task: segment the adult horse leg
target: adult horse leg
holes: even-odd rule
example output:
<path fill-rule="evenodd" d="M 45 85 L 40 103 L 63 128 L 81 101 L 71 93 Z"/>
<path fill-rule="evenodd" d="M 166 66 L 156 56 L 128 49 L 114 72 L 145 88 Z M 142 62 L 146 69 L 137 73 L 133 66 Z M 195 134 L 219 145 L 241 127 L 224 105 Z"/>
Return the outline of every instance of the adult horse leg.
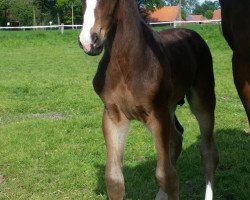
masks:
<path fill-rule="evenodd" d="M 246 112 L 248 118 L 249 126 L 250 124 L 250 59 L 248 55 L 244 57 L 245 56 L 240 56 L 239 53 L 235 53 L 234 51 L 232 62 L 233 62 L 233 70 L 234 82 L 241 100 Z"/>
<path fill-rule="evenodd" d="M 106 168 L 105 177 L 106 184 L 108 196 L 110 200 L 121 200 L 124 198 L 125 192 L 124 179 L 122 171 L 123 157 L 124 146 L 127 130 L 128 132 L 129 123 L 128 119 L 124 116 L 117 110 L 114 112 L 110 110 L 105 109 L 103 116 L 103 129 L 106 146 L 107 152 Z"/>
<path fill-rule="evenodd" d="M 201 77 L 200 78 L 201 81 L 196 82 L 196 84 L 187 95 L 187 98 L 190 104 L 191 110 L 197 119 L 199 126 L 201 134 L 200 151 L 204 168 L 206 180 L 206 189 L 205 200 L 213 200 L 213 192 L 212 188 L 213 184 L 213 176 L 217 166 L 218 162 L 218 158 L 217 149 L 214 140 L 213 136 L 214 122 L 215 98 L 213 86 L 210 85 L 211 81 Z"/>
<path fill-rule="evenodd" d="M 158 182 L 160 186 L 160 189 L 156 197 L 156 200 L 179 200 L 179 183 L 175 168 L 173 168 L 176 160 L 174 159 L 178 157 L 179 153 L 176 153 L 175 149 L 181 149 L 181 147 L 177 147 L 178 145 L 173 146 L 173 140 L 173 135 L 176 130 L 174 123 L 174 117 L 171 118 L 170 113 L 161 111 L 157 112 L 157 110 L 150 119 L 148 125 L 153 135 L 157 153 L 157 160 L 156 177 Z"/>

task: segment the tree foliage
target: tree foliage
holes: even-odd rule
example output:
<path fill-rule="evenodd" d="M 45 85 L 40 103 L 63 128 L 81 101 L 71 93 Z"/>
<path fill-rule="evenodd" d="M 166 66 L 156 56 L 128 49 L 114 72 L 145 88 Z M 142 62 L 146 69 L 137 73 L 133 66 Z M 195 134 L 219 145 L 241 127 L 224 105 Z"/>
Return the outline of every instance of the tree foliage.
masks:
<path fill-rule="evenodd" d="M 207 19 L 211 19 L 213 15 L 213 11 L 220 8 L 220 5 L 218 1 L 213 1 L 215 2 L 209 1 L 206 0 L 205 2 L 200 5 L 197 5 L 195 8 L 193 13 L 196 14 L 203 14 Z"/>
<path fill-rule="evenodd" d="M 82 22 L 82 11 L 81 0 L 0 0 L 0 25 L 5 26 L 7 25 L 7 22 L 17 22 L 21 25 L 42 25 L 49 24 L 50 20 L 54 24 L 60 23 L 71 24 L 72 22 L 72 6 L 74 11 L 74 23 L 78 24 Z"/>
<path fill-rule="evenodd" d="M 67 24 L 72 24 L 72 7 L 74 11 L 74 18 L 73 20 L 75 24 L 82 24 L 82 5 L 81 0 L 0 0 L 0 26 L 6 26 L 8 22 L 12 22 L 16 21 L 21 25 L 42 25 L 49 24 L 50 20 L 54 24 L 58 24 L 62 23 Z M 205 15 L 207 18 L 211 18 L 212 12 L 219 7 L 218 1 L 213 2 L 209 1 L 205 1 L 203 4 L 199 5 L 198 0 L 136 0 L 144 3 L 146 10 L 152 10 L 167 5 L 171 5 L 173 6 L 178 5 L 181 1 L 182 11 L 182 16 L 192 13 Z"/>
<path fill-rule="evenodd" d="M 10 5 L 10 1 L 8 0 L 0 0 L 0 25 L 5 24 L 6 24 L 7 20 L 6 22 L 7 9 L 8 9 Z"/>
<path fill-rule="evenodd" d="M 19 21 L 21 23 L 19 24 L 31 25 L 33 24 L 29 22 L 32 22 L 32 5 L 31 5 L 29 0 L 14 0 L 16 1 L 12 3 L 9 8 L 9 17 L 10 21 L 14 21 L 15 22 Z"/>
<path fill-rule="evenodd" d="M 150 10 L 155 10 L 156 8 L 163 7 L 165 4 L 166 6 L 166 1 L 162 0 L 145 0 L 144 3 L 147 9 Z"/>

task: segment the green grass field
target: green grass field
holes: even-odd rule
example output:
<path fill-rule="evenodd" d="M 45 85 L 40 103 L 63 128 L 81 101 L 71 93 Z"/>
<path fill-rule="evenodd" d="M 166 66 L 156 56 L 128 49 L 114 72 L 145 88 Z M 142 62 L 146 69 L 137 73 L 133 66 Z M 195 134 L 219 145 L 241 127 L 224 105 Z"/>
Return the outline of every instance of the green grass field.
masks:
<path fill-rule="evenodd" d="M 61 199 L 103 200 L 107 198 L 104 185 L 105 146 L 101 129 L 102 103 L 94 92 L 92 86 L 92 80 L 100 57 L 90 57 L 84 54 L 77 44 L 77 37 L 80 30 L 71 30 L 62 35 L 57 31 L 20 31 L 14 32 L 0 31 L 0 199 L 44 199 L 48 200 Z M 213 54 L 217 101 L 215 134 L 220 156 L 220 164 L 215 176 L 215 199 L 224 200 L 247 200 L 250 196 L 250 138 L 250 134 L 245 131 L 248 127 L 247 119 L 234 86 L 231 69 L 231 52 L 223 38 L 219 26 L 215 25 L 211 26 L 199 25 L 189 27 L 199 32 L 205 39 L 210 47 Z M 138 122 L 134 122 L 131 127 L 125 151 L 124 170 L 126 185 L 126 199 L 141 200 L 153 200 L 158 188 L 154 175 L 156 161 L 156 156 L 151 136 L 145 128 Z M 185 129 L 183 151 L 177 163 L 177 169 L 180 180 L 180 199 L 198 200 L 203 199 L 205 186 L 201 163 L 199 155 L 199 133 L 196 121 L 188 109 L 188 105 L 184 105 L 182 108 L 178 108 L 178 115 Z"/>

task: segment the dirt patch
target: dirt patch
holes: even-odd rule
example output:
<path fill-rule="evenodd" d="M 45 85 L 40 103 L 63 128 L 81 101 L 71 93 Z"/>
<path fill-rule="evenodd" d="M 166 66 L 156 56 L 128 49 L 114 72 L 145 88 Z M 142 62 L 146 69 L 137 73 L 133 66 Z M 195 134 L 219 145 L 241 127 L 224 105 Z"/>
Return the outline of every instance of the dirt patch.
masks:
<path fill-rule="evenodd" d="M 20 122 L 26 121 L 34 119 L 44 119 L 61 120 L 67 118 L 69 115 L 66 113 L 36 113 L 32 114 L 22 115 L 18 115 L 10 116 L 0 117 L 0 127 L 2 127 L 8 124 Z"/>
<path fill-rule="evenodd" d="M 44 113 L 40 114 L 42 113 L 35 113 L 37 114 L 32 114 L 32 117 L 42 119 L 54 119 L 58 120 L 66 118 L 65 117 L 63 114 L 59 113 L 52 113 L 48 114 Z"/>

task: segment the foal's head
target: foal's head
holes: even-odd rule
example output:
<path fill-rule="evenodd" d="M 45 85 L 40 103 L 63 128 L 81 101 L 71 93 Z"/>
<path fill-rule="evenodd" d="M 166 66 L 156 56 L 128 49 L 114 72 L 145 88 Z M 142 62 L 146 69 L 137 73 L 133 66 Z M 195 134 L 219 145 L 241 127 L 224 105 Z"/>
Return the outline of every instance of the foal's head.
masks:
<path fill-rule="evenodd" d="M 85 5 L 84 6 L 85 8 L 83 28 L 79 37 L 79 43 L 80 45 L 87 54 L 92 55 L 96 55 L 100 54 L 103 48 L 103 44 L 107 36 L 107 34 L 111 28 L 114 20 L 116 4 L 117 4 L 119 0 L 82 0 Z"/>

